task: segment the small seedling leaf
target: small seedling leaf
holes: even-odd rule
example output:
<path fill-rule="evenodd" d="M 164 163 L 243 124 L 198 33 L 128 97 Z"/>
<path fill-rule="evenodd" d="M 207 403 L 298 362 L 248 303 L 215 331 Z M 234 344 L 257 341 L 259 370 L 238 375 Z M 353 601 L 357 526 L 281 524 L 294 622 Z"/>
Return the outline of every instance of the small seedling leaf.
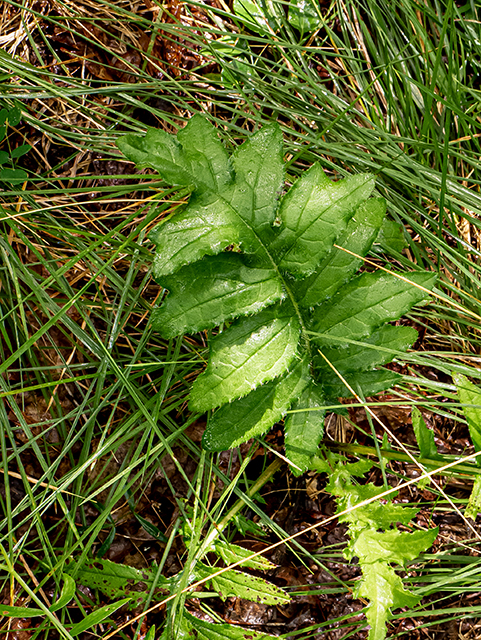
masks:
<path fill-rule="evenodd" d="M 12 150 L 11 155 L 12 158 L 18 158 L 24 155 L 30 151 L 32 147 L 28 144 L 24 144 L 19 146 Z"/>
<path fill-rule="evenodd" d="M 88 615 L 81 621 L 73 626 L 69 631 L 70 635 L 74 637 L 98 624 L 102 622 L 120 608 L 125 605 L 130 601 L 130 598 L 126 598 L 120 601 L 102 607 Z"/>
<path fill-rule="evenodd" d="M 412 422 L 414 431 L 420 452 L 421 458 L 424 458 L 433 460 L 437 460 L 443 458 L 438 453 L 434 438 L 434 432 L 428 428 L 423 418 L 421 413 L 417 407 L 414 407 L 412 411 Z"/>
<path fill-rule="evenodd" d="M 50 608 L 51 611 L 57 611 L 64 607 L 68 605 L 75 595 L 76 591 L 76 585 L 75 581 L 71 576 L 67 574 L 63 574 L 64 584 L 59 598 Z"/>
<path fill-rule="evenodd" d="M 463 411 L 468 423 L 470 435 L 476 452 L 481 451 L 481 392 L 479 388 L 468 380 L 463 374 L 455 373 L 453 377 L 457 390 L 458 397 L 463 407 Z M 478 466 L 481 466 L 481 455 L 476 459 Z"/>

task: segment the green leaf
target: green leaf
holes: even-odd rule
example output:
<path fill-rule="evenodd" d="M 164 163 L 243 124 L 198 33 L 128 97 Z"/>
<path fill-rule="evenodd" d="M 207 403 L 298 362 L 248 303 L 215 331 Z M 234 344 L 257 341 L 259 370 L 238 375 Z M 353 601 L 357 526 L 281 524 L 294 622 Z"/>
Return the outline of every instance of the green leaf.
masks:
<path fill-rule="evenodd" d="M 179 130 L 177 138 L 183 148 L 184 154 L 191 168 L 192 176 L 213 191 L 221 191 L 232 182 L 232 173 L 228 155 L 218 136 L 217 131 L 202 116 L 194 116 L 183 129 Z"/>
<path fill-rule="evenodd" d="M 144 530 L 150 535 L 161 542 L 166 543 L 168 539 L 160 530 L 160 529 L 148 520 L 144 518 L 138 513 L 134 512 L 134 516 L 141 525 Z"/>
<path fill-rule="evenodd" d="M 418 514 L 419 509 L 406 507 L 402 504 L 394 504 L 390 500 L 386 503 L 372 502 L 356 509 L 353 513 L 349 512 L 339 517 L 339 522 L 350 522 L 356 531 L 363 530 L 389 529 L 393 523 L 406 525 Z M 338 493 L 338 511 L 344 511 L 354 504 L 358 504 L 368 500 L 378 495 L 384 491 L 384 487 L 377 487 L 370 482 L 366 485 L 353 485 L 349 484 L 347 489 Z M 357 554 L 357 535 L 353 543 L 350 547 L 346 557 L 352 558 Z M 374 556 L 366 561 L 372 562 L 380 559 Z M 348 468 L 348 473 L 354 475 L 355 469 Z"/>
<path fill-rule="evenodd" d="M 247 394 L 261 384 L 277 377 L 286 371 L 296 355 L 300 329 L 298 321 L 288 303 L 279 307 L 270 307 L 255 316 L 242 319 L 211 341 L 211 353 L 207 369 L 194 383 L 190 398 L 190 405 L 193 410 L 203 412 L 217 407 Z"/>
<path fill-rule="evenodd" d="M 434 432 L 428 428 L 423 418 L 421 413 L 417 407 L 413 407 L 412 412 L 412 423 L 421 458 L 424 458 L 434 460 L 442 459 L 442 456 L 439 455 L 437 449 L 434 439 Z"/>
<path fill-rule="evenodd" d="M 478 387 L 472 383 L 462 374 L 454 373 L 453 377 L 460 403 L 463 405 L 463 411 L 468 423 L 470 435 L 476 452 L 481 451 L 481 393 Z M 476 460 L 478 466 L 481 466 L 481 455 Z"/>
<path fill-rule="evenodd" d="M 165 337 L 173 337 L 182 333 L 191 333 L 215 326 L 222 322 L 232 319 L 240 315 L 252 314 L 279 300 L 284 296 L 282 285 L 273 269 L 257 267 L 248 263 L 243 255 L 236 253 L 224 253 L 182 268 L 179 272 L 163 279 L 164 286 L 171 292 L 160 308 L 153 315 L 153 325 Z"/>
<path fill-rule="evenodd" d="M 289 603 L 291 599 L 289 595 L 280 588 L 262 578 L 238 571 L 233 570 L 229 570 L 219 575 L 213 576 L 220 569 L 213 567 L 209 567 L 201 563 L 197 563 L 195 570 L 199 579 L 204 579 L 209 578 L 207 582 L 210 586 L 210 588 L 218 592 L 220 598 L 224 601 L 229 597 L 233 596 L 260 603 L 270 605 L 284 605 Z"/>
<path fill-rule="evenodd" d="M 390 566 L 382 563 L 374 563 L 363 567 L 363 577 L 354 596 L 367 598 L 371 601 L 366 610 L 366 616 L 370 627 L 368 640 L 383 640 L 386 636 L 386 623 L 389 618 L 389 608 L 394 607 L 407 606 L 412 607 L 418 603 L 419 598 L 405 590 L 401 580 Z"/>
<path fill-rule="evenodd" d="M 407 274 L 398 274 L 402 279 L 388 273 L 378 271 L 374 273 L 364 273 L 347 284 L 325 305 L 315 310 L 312 323 L 312 330 L 325 335 L 315 339 L 318 343 L 325 344 L 330 336 L 340 338 L 345 337 L 354 340 L 367 336 L 387 321 L 397 320 L 415 304 L 427 297 L 426 289 L 432 288 L 436 279 L 432 274 L 416 272 Z"/>
<path fill-rule="evenodd" d="M 309 382 L 307 362 L 302 360 L 284 377 L 278 381 L 270 382 L 254 391 L 245 397 L 221 408 L 215 413 L 209 421 L 203 436 L 203 445 L 206 450 L 213 451 L 220 451 L 235 447 L 253 437 L 264 433 L 283 417 L 291 405 L 300 395 Z"/>
<path fill-rule="evenodd" d="M 20 123 L 21 119 L 21 111 L 19 107 L 20 106 L 15 106 L 8 111 L 8 122 L 10 126 L 16 126 Z"/>
<path fill-rule="evenodd" d="M 252 555 L 251 551 L 235 544 L 222 541 L 217 541 L 212 549 L 224 562 L 227 565 L 233 564 Z M 242 567 L 264 571 L 272 569 L 277 566 L 262 556 L 258 556 L 243 562 Z"/>
<path fill-rule="evenodd" d="M 32 147 L 28 144 L 24 144 L 19 146 L 12 150 L 11 155 L 12 158 L 18 158 L 24 155 L 30 151 Z"/>
<path fill-rule="evenodd" d="M 120 608 L 129 602 L 130 598 L 125 598 L 125 599 L 102 607 L 88 615 L 81 621 L 72 627 L 69 632 L 71 636 L 76 636 L 93 627 L 93 626 L 102 622 Z"/>
<path fill-rule="evenodd" d="M 298 401 L 292 407 L 293 412 L 288 416 L 285 426 L 285 438 L 286 456 L 298 469 L 292 468 L 293 475 L 299 475 L 307 470 L 311 457 L 316 454 L 318 446 L 324 432 L 324 418 L 325 410 L 320 408 L 326 404 L 321 389 L 312 382 L 306 388 Z"/>
<path fill-rule="evenodd" d="M 75 581 L 71 576 L 67 574 L 63 574 L 64 583 L 59 599 L 50 607 L 50 611 L 54 612 L 59 610 L 68 605 L 75 595 L 76 591 L 76 585 Z"/>
<path fill-rule="evenodd" d="M 359 385 L 364 396 L 369 397 L 390 388 L 401 381 L 403 376 L 387 369 L 376 370 L 364 372 L 346 373 L 343 377 L 350 387 L 347 387 L 341 379 L 335 375 L 327 372 L 319 378 L 326 398 L 331 398 L 352 397 L 351 389 L 357 393 Z"/>
<path fill-rule="evenodd" d="M 68 567 L 69 573 L 74 573 L 78 582 L 93 589 L 97 589 L 110 599 L 128 597 L 132 608 L 141 604 L 145 601 L 156 577 L 154 571 L 150 568 L 140 570 L 123 564 L 115 563 L 105 559 L 97 559 L 94 561 L 88 562 L 79 568 L 74 564 Z M 162 578 L 156 582 L 158 589 L 156 597 L 165 594 L 170 582 L 166 579 Z"/>
<path fill-rule="evenodd" d="M 182 638 L 194 640 L 273 640 L 278 636 L 273 636 L 235 625 L 225 624 L 215 624 L 204 621 L 194 617 L 185 610 L 180 622 L 180 630 Z"/>
<path fill-rule="evenodd" d="M 359 535 L 352 548 L 355 553 L 359 558 L 360 564 L 383 562 L 396 563 L 402 566 L 408 561 L 412 561 L 432 545 L 438 533 L 438 528 L 425 531 L 405 532 L 401 532 L 396 529 L 380 532 L 373 529 L 365 528 Z"/>
<path fill-rule="evenodd" d="M 337 244 L 348 251 L 334 247 L 312 275 L 303 281 L 295 283 L 296 298 L 302 307 L 314 307 L 331 298 L 352 276 L 363 263 L 362 259 L 351 255 L 352 253 L 363 258 L 369 251 L 378 234 L 386 212 L 386 201 L 382 198 L 371 198 L 360 205 L 349 222 L 346 231 L 339 239 Z"/>
<path fill-rule="evenodd" d="M 358 206 L 370 195 L 374 187 L 374 178 L 368 174 L 359 174 L 334 183 L 329 180 L 317 163 L 296 182 L 283 199 L 279 211 L 279 216 L 283 226 L 272 247 L 277 261 L 281 268 L 298 277 L 311 274 L 322 260 L 330 251 L 334 242 L 345 229 Z"/>
<path fill-rule="evenodd" d="M 288 12 L 288 20 L 291 26 L 299 30 L 302 35 L 318 29 L 322 26 L 322 19 L 319 8 L 319 4 L 314 0 L 290 0 Z"/>
<path fill-rule="evenodd" d="M 235 15 L 243 20 L 248 24 L 260 28 L 261 32 L 268 31 L 269 24 L 261 5 L 254 0 L 234 0 L 233 9 Z"/>
<path fill-rule="evenodd" d="M 358 344 L 351 344 L 343 348 L 335 347 L 322 349 L 322 353 L 337 370 L 344 372 L 366 371 L 376 366 L 383 365 L 391 361 L 394 357 L 407 350 L 417 339 L 417 331 L 410 327 L 386 325 Z M 332 370 L 322 356 L 316 356 L 314 360 L 314 365 L 319 371 L 320 377 L 327 374 L 332 375 Z"/>
<path fill-rule="evenodd" d="M 185 209 L 154 229 L 149 237 L 156 245 L 157 252 L 154 260 L 153 269 L 154 276 L 162 282 L 162 277 L 177 270 L 183 266 L 201 259 L 205 255 L 213 255 L 219 253 L 230 245 L 239 242 L 239 233 L 236 214 L 232 208 L 221 196 L 209 193 L 193 198 Z"/>
<path fill-rule="evenodd" d="M 0 165 L 1 165 L 9 161 L 10 157 L 8 153 L 3 151 L 0 151 Z"/>
<path fill-rule="evenodd" d="M 382 249 L 389 251 L 392 250 L 400 254 L 407 245 L 407 242 L 404 233 L 404 227 L 392 220 L 385 218 L 379 233 L 376 243 L 380 245 Z"/>
<path fill-rule="evenodd" d="M 0 180 L 8 182 L 12 184 L 16 184 L 24 182 L 28 178 L 28 174 L 24 170 L 20 169 L 7 169 L 9 168 L 0 170 Z"/>
<path fill-rule="evenodd" d="M 399 504 L 373 502 L 362 504 L 384 492 L 384 487 L 378 487 L 370 483 L 362 486 L 352 483 L 351 475 L 359 475 L 363 470 L 363 462 L 346 465 L 344 456 L 327 452 L 324 460 L 317 457 L 313 459 L 313 468 L 331 473 L 326 489 L 337 497 L 337 511 L 343 513 L 339 517 L 340 522 L 347 522 L 351 539 L 344 554 L 347 559 L 358 558 L 362 573 L 362 579 L 356 582 L 353 596 L 367 598 L 370 602 L 366 611 L 367 620 L 370 625 L 368 640 L 382 640 L 386 634 L 386 624 L 391 608 L 417 605 L 419 598 L 405 590 L 401 579 L 395 572 L 390 563 L 396 563 L 402 566 L 407 562 L 412 560 L 432 545 L 438 533 L 438 528 L 426 531 L 400 532 L 394 525 L 399 522 L 406 525 L 418 511 Z"/>
<path fill-rule="evenodd" d="M 384 273 L 366 273 L 353 278 L 380 231 L 385 215 L 385 200 L 371 197 L 375 178 L 363 173 L 333 183 L 316 163 L 280 198 L 285 188 L 281 130 L 277 124 L 264 126 L 235 150 L 229 159 L 213 127 L 198 115 L 174 137 L 162 131 L 149 131 L 145 137 L 127 136 L 119 140 L 119 147 L 135 162 L 157 168 L 162 177 L 171 184 L 192 187 L 190 202 L 153 231 L 150 237 L 158 245 L 153 271 L 160 284 L 170 292 L 153 315 L 153 325 L 165 338 L 212 328 L 236 320 L 211 339 L 209 365 L 193 386 L 189 405 L 198 412 L 220 407 L 210 419 L 203 441 L 206 448 L 215 451 L 235 446 L 261 434 L 283 418 L 317 373 L 316 383 L 330 401 L 351 394 L 343 378 L 369 395 L 388 388 L 401 377 L 386 370 L 364 371 L 389 362 L 410 345 L 416 334 L 410 329 L 384 327 L 425 297 L 436 279 L 428 273 L 405 274 L 412 283 Z M 307 411 L 287 420 L 286 446 L 304 469 L 321 436 L 322 428 Z M 259 17 L 267 29 L 267 20 L 277 20 L 276 4 L 235 0 L 234 10 L 253 27 Z M 335 364 L 340 377 L 315 359 L 320 346 Z M 363 343 L 346 347 L 351 340 Z M 322 394 L 314 402 L 316 406 L 322 401 Z"/>
<path fill-rule="evenodd" d="M 39 616 L 44 617 L 45 613 L 42 609 L 8 605 L 0 604 L 0 615 L 7 617 L 30 618 Z"/>
<path fill-rule="evenodd" d="M 474 483 L 465 512 L 465 517 L 475 520 L 479 512 L 481 512 L 481 476 L 476 474 Z"/>
<path fill-rule="evenodd" d="M 282 159 L 282 136 L 278 125 L 268 125 L 262 129 L 240 146 L 234 154 L 232 159 L 235 172 L 235 188 L 229 201 L 240 217 L 262 237 L 267 234 L 275 218 L 275 214 L 278 199 L 284 184 L 284 167 Z M 254 244 L 251 248 L 255 251 L 257 247 Z"/>
<path fill-rule="evenodd" d="M 141 167 L 150 167 L 158 171 L 162 178 L 171 184 L 177 186 L 194 186 L 201 191 L 208 190 L 219 192 L 231 181 L 230 168 L 227 154 L 217 135 L 216 131 L 202 116 L 194 116 L 188 123 L 184 129 L 180 130 L 177 138 L 161 130 L 155 129 L 149 129 L 146 135 L 142 137 L 131 134 L 117 139 L 117 145 L 124 155 Z"/>
<path fill-rule="evenodd" d="M 156 634 L 156 629 L 155 625 L 152 625 L 149 629 L 149 630 L 144 640 L 155 640 Z"/>

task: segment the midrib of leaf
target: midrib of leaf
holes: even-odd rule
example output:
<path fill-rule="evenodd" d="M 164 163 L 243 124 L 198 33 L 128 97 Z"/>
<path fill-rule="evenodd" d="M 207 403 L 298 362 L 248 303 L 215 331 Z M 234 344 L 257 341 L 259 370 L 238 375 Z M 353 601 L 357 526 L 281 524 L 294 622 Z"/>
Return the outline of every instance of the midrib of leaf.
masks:
<path fill-rule="evenodd" d="M 240 221 L 248 228 L 255 238 L 268 261 L 275 271 L 284 288 L 291 303 L 294 309 L 301 328 L 301 333 L 305 348 L 309 355 L 310 359 L 312 359 L 312 354 L 311 343 L 305 323 L 296 299 L 281 272 L 274 258 L 269 251 L 267 247 L 251 224 L 241 216 L 228 200 L 224 197 L 222 193 L 218 193 L 219 197 L 230 207 Z M 256 185 L 257 183 L 257 175 L 256 177 Z"/>
<path fill-rule="evenodd" d="M 305 326 L 303 317 L 296 299 L 294 295 L 283 276 L 273 258 L 265 247 L 266 254 L 269 258 L 284 287 L 296 314 L 301 328 L 302 339 L 307 352 L 312 361 L 312 353 L 311 344 L 306 326 Z"/>

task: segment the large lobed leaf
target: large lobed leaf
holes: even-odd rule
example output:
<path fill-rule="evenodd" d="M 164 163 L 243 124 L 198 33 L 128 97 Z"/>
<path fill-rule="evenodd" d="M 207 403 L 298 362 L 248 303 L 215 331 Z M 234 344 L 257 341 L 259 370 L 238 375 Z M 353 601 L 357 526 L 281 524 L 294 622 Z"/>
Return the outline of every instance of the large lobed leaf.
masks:
<path fill-rule="evenodd" d="M 266 431 L 293 409 L 286 423 L 286 451 L 298 474 L 305 470 L 323 434 L 323 406 L 336 397 L 349 396 L 352 389 L 359 389 L 367 396 L 390 387 L 399 376 L 381 368 L 403 352 L 417 339 L 415 330 L 389 325 L 424 299 L 434 284 L 434 277 L 427 273 L 367 272 L 355 275 L 379 234 L 386 215 L 384 199 L 372 197 L 374 177 L 363 173 L 333 183 L 317 163 L 298 178 L 282 197 L 284 178 L 281 129 L 275 124 L 267 125 L 236 148 L 230 159 L 215 130 L 202 116 L 194 116 L 176 136 L 150 129 L 144 137 L 126 136 L 117 143 L 124 154 L 139 165 L 154 168 L 167 183 L 192 189 L 190 202 L 153 231 L 151 238 L 157 246 L 153 275 L 170 292 L 153 316 L 154 326 L 165 338 L 222 326 L 222 331 L 211 340 L 209 365 L 193 386 L 189 407 L 200 412 L 215 409 L 208 422 L 202 446 L 211 451 L 226 450 Z"/>

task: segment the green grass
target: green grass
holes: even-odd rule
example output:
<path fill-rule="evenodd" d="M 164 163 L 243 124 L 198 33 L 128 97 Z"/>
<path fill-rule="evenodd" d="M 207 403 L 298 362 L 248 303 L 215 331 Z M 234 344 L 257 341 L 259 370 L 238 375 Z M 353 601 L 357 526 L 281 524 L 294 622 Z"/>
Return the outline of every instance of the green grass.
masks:
<path fill-rule="evenodd" d="M 412 316 L 425 330 L 421 351 L 406 356 L 410 374 L 390 399 L 401 408 L 418 401 L 449 429 L 461 423 L 450 375 L 455 369 L 479 381 L 480 305 L 480 66 L 479 9 L 469 1 L 460 8 L 448 0 L 428 5 L 412 1 L 335 2 L 324 13 L 318 30 L 302 37 L 289 24 L 279 2 L 272 31 L 247 25 L 231 12 L 191 2 L 184 5 L 181 23 L 161 11 L 132 13 L 125 4 L 98 3 L 94 14 L 87 4 L 53 2 L 48 17 L 13 2 L 4 3 L 4 33 L 13 34 L 0 53 L 0 99 L 7 105 L 22 104 L 23 124 L 7 132 L 11 147 L 30 142 L 34 149 L 18 163 L 31 171 L 27 185 L 2 185 L 1 201 L 0 377 L 3 485 L 1 494 L 2 594 L 12 604 L 48 607 L 58 596 L 65 567 L 127 535 L 121 518 L 131 518 L 131 503 L 139 514 L 150 512 L 149 492 L 164 467 L 164 501 L 182 515 L 187 505 L 196 511 L 198 544 L 229 511 L 237 498 L 243 499 L 274 542 L 289 537 L 260 503 L 248 497 L 255 450 L 243 451 L 242 461 L 204 453 L 193 433 L 203 420 L 188 413 L 185 404 L 189 386 L 206 361 L 204 336 L 162 341 L 149 326 L 149 314 L 163 293 L 151 278 L 152 246 L 146 237 L 153 226 L 185 199 L 186 193 L 167 189 L 155 176 L 136 174 L 133 165 L 106 163 L 121 160 L 113 144 L 119 134 L 144 131 L 146 123 L 174 130 L 198 110 L 215 122 L 227 143 L 234 144 L 264 123 L 277 119 L 283 129 L 290 172 L 293 177 L 317 159 L 334 178 L 358 171 L 373 171 L 392 218 L 405 224 L 408 252 L 371 255 L 375 261 L 435 270 L 439 273 L 438 298 Z M 449 542 L 449 532 L 438 551 L 423 558 L 411 585 L 430 595 L 423 609 L 395 615 L 420 620 L 426 631 L 450 618 L 479 617 L 479 606 L 457 597 L 478 592 L 479 542 L 470 531 Z M 56 638 L 93 607 L 108 603 L 101 594 L 90 592 L 36 624 L 31 638 Z M 196 548 L 188 556 L 178 541 L 179 519 L 159 526 L 169 541 L 157 544 L 159 575 L 166 572 L 174 549 L 187 572 Z M 295 562 L 342 563 L 337 547 L 310 556 L 292 541 Z M 445 491 L 462 511 L 471 485 L 468 476 L 459 472 Z M 430 488 L 436 496 L 426 508 L 429 513 L 456 513 L 440 491 Z M 267 468 L 279 443 L 267 439 L 258 469 Z M 96 631 L 103 637 L 126 619 L 116 615 Z M 406 454 L 396 450 L 392 471 L 402 474 Z M 318 624 L 287 634 L 306 639 L 322 626 Z M 139 625 L 119 632 L 116 638 L 134 637 Z M 162 625 L 162 613 L 150 614 L 148 624 Z M 345 617 L 346 633 L 360 624 Z M 226 535 L 238 536 L 234 519 Z M 1 633 L 6 636 L 8 621 L 2 620 Z"/>

